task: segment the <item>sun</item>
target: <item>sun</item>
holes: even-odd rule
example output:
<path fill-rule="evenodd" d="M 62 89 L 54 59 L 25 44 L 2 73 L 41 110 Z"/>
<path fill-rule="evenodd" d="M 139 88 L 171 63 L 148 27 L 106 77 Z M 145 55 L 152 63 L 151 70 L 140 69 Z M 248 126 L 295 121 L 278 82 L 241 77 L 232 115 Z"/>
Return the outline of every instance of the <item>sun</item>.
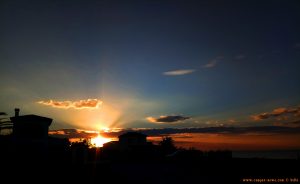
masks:
<path fill-rule="evenodd" d="M 102 147 L 104 143 L 110 142 L 111 140 L 110 138 L 106 138 L 102 136 L 99 134 L 97 135 L 99 136 L 92 138 L 91 139 L 91 144 L 95 146 L 96 147 Z"/>

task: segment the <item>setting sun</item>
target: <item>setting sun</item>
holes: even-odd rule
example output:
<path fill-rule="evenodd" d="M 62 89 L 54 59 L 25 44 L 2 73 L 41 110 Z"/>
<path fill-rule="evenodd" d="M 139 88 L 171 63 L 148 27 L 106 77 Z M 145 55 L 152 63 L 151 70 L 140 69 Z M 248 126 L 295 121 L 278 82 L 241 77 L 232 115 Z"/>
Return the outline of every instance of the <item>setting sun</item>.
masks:
<path fill-rule="evenodd" d="M 102 147 L 104 143 L 110 142 L 111 140 L 110 138 L 106 138 L 102 136 L 99 134 L 97 135 L 99 136 L 92 138 L 91 139 L 91 144 L 95 146 L 96 147 Z"/>

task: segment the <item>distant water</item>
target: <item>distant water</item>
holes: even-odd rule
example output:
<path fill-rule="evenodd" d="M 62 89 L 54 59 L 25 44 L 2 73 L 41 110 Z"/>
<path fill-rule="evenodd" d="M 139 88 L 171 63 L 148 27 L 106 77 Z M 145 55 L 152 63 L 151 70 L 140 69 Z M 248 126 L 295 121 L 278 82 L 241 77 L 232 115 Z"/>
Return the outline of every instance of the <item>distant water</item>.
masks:
<path fill-rule="evenodd" d="M 277 159 L 299 159 L 300 155 L 300 150 L 273 150 L 271 151 L 233 151 L 232 154 L 234 158 L 260 158 Z"/>

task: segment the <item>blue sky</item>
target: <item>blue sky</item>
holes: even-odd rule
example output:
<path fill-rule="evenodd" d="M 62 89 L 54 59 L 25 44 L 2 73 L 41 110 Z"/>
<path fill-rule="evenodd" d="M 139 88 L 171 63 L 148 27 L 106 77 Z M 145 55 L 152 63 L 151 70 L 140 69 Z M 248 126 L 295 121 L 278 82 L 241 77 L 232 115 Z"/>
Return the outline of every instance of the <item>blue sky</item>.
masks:
<path fill-rule="evenodd" d="M 13 115 L 13 108 L 20 107 L 23 114 L 37 114 L 54 118 L 53 129 L 65 127 L 95 129 L 112 126 L 131 128 L 198 127 L 228 125 L 240 126 L 247 125 L 259 126 L 289 120 L 267 119 L 255 122 L 251 116 L 266 112 L 272 113 L 274 109 L 283 108 L 290 109 L 299 107 L 300 101 L 300 69 L 300 14 L 298 1 L 207 1 L 81 1 L 1 1 L 0 13 L 0 59 L 1 63 L 0 72 L 0 111 Z M 97 99 L 102 102 L 100 108 L 61 108 L 37 102 L 53 100 L 58 102 L 69 101 L 74 102 L 88 99 Z M 159 119 L 160 116 L 183 117 L 182 121 L 166 122 L 148 122 L 147 117 Z M 300 118 L 295 114 L 290 117 L 289 121 Z"/>

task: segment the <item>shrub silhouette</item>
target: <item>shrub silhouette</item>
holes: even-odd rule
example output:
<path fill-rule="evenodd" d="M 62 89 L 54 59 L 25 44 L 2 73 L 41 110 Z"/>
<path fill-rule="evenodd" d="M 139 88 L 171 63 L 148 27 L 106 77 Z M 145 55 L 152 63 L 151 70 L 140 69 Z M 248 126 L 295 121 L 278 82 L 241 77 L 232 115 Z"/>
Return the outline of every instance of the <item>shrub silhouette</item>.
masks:
<path fill-rule="evenodd" d="M 174 144 L 174 142 L 172 138 L 167 136 L 168 137 L 163 137 L 161 142 L 159 144 L 161 150 L 163 154 L 168 155 L 166 154 L 170 154 L 177 150 L 177 149 Z"/>

